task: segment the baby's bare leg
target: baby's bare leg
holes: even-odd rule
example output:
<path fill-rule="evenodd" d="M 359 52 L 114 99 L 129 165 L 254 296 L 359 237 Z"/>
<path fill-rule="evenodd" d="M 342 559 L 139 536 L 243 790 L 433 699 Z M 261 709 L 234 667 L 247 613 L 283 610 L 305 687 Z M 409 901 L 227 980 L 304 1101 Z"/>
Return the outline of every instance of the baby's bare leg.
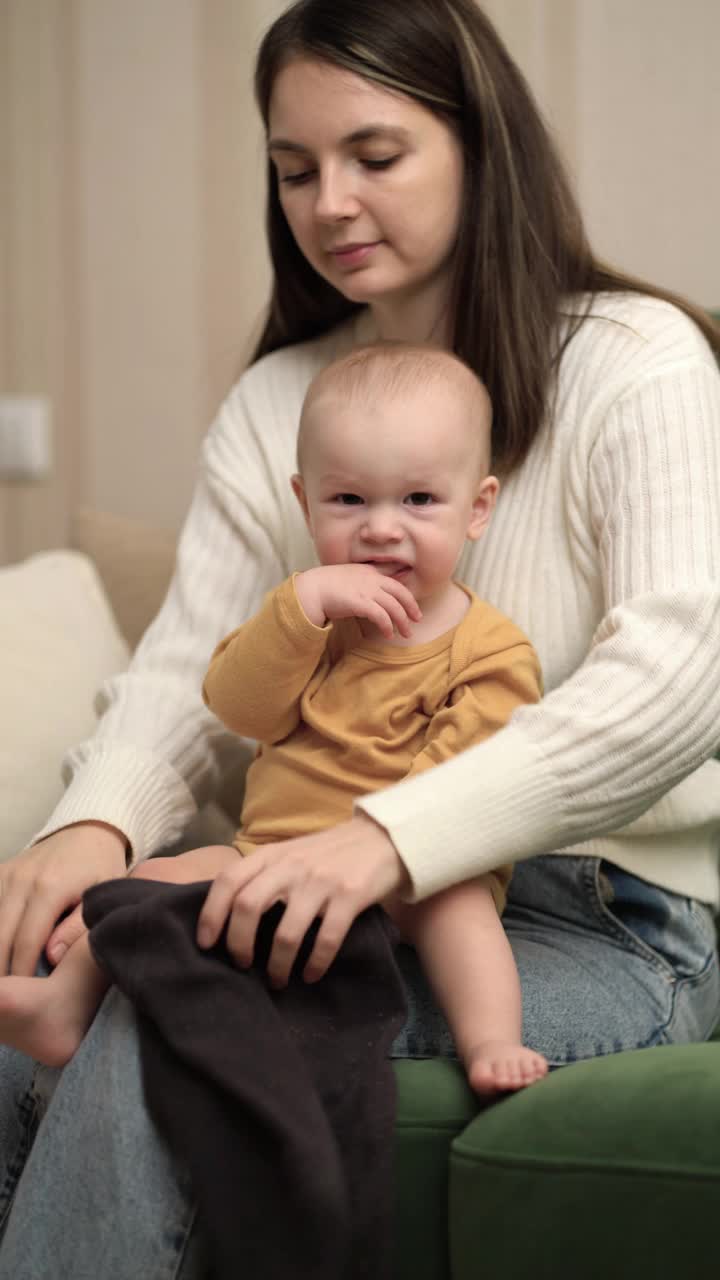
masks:
<path fill-rule="evenodd" d="M 76 941 L 53 971 L 46 977 L 7 976 L 0 978 L 0 1043 L 8 1044 L 49 1066 L 64 1066 L 74 1054 L 90 1025 L 109 984 L 92 957 L 86 934 Z M 174 857 L 151 859 L 133 870 L 132 876 L 175 883 L 187 883 L 213 878 L 227 864 L 240 856 L 234 848 L 223 846 L 209 846 Z"/>
<path fill-rule="evenodd" d="M 500 920 L 487 879 L 479 879 L 451 888 L 413 906 L 392 904 L 389 909 L 405 937 L 415 945 L 430 982 L 448 1020 L 471 1086 L 481 1094 L 520 1089 L 547 1074 L 546 1059 L 521 1044 L 521 999 L 520 986 L 512 952 Z"/>
<path fill-rule="evenodd" d="M 227 864 L 236 862 L 242 856 L 233 846 L 214 845 L 197 848 L 178 855 L 151 859 L 138 865 L 131 874 L 134 878 L 145 878 L 172 883 L 191 883 L 214 879 Z"/>
<path fill-rule="evenodd" d="M 0 1042 L 8 1044 L 49 1066 L 63 1066 L 74 1054 L 90 1024 L 109 984 L 92 958 L 85 934 L 76 941 L 53 971 L 46 977 L 7 976 L 0 979 Z"/>

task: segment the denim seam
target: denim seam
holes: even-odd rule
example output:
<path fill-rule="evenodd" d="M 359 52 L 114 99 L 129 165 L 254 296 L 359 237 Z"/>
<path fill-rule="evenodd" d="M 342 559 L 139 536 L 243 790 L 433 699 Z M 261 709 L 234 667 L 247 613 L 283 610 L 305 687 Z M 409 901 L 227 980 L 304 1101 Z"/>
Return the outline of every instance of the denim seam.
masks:
<path fill-rule="evenodd" d="M 704 903 L 690 897 L 688 900 L 690 911 L 696 922 L 702 926 L 707 932 L 709 948 L 711 952 L 717 952 L 717 928 L 716 919 L 713 915 L 711 909 Z"/>
<path fill-rule="evenodd" d="M 593 911 L 598 921 L 604 925 L 606 931 L 626 949 L 630 946 L 637 956 L 646 962 L 673 988 L 678 980 L 672 965 L 614 915 L 610 908 L 603 900 L 600 892 L 599 879 L 601 859 L 597 858 L 584 859 L 582 873 Z"/>
<path fill-rule="evenodd" d="M 17 1186 L 24 1169 L 37 1125 L 37 1103 L 31 1086 L 18 1103 L 18 1111 L 21 1122 L 21 1138 L 13 1158 L 8 1161 L 6 1175 L 0 1191 L 0 1225 L 4 1223 L 11 1207 Z"/>
<path fill-rule="evenodd" d="M 672 1019 L 674 1008 L 674 995 L 669 1019 L 659 1027 L 655 1027 L 649 1036 L 643 1041 L 634 1041 L 630 1044 L 617 1048 L 614 1043 L 606 1048 L 600 1043 L 584 1054 L 568 1054 L 562 1060 L 548 1059 L 550 1069 L 558 1069 L 578 1063 L 589 1061 L 602 1057 L 612 1056 L 619 1052 L 623 1052 L 653 1048 L 666 1042 L 666 1029 Z"/>
<path fill-rule="evenodd" d="M 704 968 L 699 974 L 678 980 L 670 1016 L 663 1029 L 667 1033 L 677 1018 L 679 999 L 683 994 L 701 989 L 715 976 L 718 964 L 717 954 L 713 953 Z M 703 1038 L 707 1040 L 712 1034 L 717 1024 L 717 1014 L 712 1020 Z"/>
<path fill-rule="evenodd" d="M 611 930 L 618 941 L 626 945 L 630 942 L 637 955 L 647 962 L 667 980 L 671 990 L 671 1000 L 668 1016 L 648 1041 L 637 1046 L 643 1048 L 661 1044 L 672 1043 L 671 1029 L 678 1018 L 678 1008 L 681 996 L 687 992 L 700 988 L 712 978 L 717 958 L 717 952 L 712 949 L 702 970 L 695 974 L 679 977 L 669 963 L 616 917 L 602 899 L 599 887 L 599 879 L 601 860 L 588 859 L 583 871 L 587 887 L 595 889 L 592 895 L 593 908 L 598 915 L 598 907 L 603 914 L 601 918 L 607 915 Z M 701 914 L 694 910 L 695 904 L 692 899 L 688 899 L 691 912 L 698 920 L 702 920 Z M 705 1037 L 711 1035 L 715 1025 L 714 1020 Z"/>

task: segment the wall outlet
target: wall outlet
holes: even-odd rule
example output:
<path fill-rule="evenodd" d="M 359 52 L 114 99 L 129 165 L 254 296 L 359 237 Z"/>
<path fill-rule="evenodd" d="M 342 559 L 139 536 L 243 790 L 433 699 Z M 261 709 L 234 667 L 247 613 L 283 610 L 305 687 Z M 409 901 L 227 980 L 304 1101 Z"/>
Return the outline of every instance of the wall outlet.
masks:
<path fill-rule="evenodd" d="M 51 468 L 51 405 L 47 397 L 26 395 L 0 395 L 0 479 L 21 480 L 37 480 L 47 476 Z"/>

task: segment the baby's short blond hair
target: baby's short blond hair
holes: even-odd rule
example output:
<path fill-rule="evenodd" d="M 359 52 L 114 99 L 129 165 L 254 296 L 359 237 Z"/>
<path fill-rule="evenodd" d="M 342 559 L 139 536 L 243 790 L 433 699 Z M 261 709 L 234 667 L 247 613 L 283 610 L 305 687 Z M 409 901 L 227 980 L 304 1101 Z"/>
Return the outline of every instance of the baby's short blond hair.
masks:
<path fill-rule="evenodd" d="M 397 342 L 384 342 L 357 348 L 334 361 L 318 373 L 308 387 L 302 409 L 297 442 L 297 465 L 301 474 L 309 420 L 313 409 L 323 396 L 331 393 L 349 400 L 359 400 L 364 404 L 375 399 L 400 397 L 439 382 L 466 400 L 468 415 L 468 427 L 476 432 L 479 453 L 486 473 L 490 466 L 492 407 L 487 389 L 474 372 L 456 355 L 438 348 Z"/>

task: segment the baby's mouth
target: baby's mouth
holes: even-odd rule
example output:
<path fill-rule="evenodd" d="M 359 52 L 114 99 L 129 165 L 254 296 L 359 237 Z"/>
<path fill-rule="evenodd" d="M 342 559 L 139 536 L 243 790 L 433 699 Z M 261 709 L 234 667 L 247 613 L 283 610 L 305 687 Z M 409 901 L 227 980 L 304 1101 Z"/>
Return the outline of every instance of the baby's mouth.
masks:
<path fill-rule="evenodd" d="M 407 562 L 398 560 L 380 559 L 369 559 L 365 563 L 371 564 L 380 572 L 386 576 L 398 577 L 410 571 L 411 565 Z"/>

